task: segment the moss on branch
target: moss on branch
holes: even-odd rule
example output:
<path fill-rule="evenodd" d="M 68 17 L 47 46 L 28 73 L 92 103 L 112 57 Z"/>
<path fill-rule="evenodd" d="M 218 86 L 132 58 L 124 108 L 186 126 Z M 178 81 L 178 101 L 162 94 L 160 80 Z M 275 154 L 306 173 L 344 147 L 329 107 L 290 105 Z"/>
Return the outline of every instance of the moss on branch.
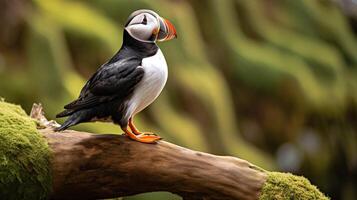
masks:
<path fill-rule="evenodd" d="M 36 128 L 36 122 L 26 115 L 25 111 L 19 106 L 7 103 L 0 100 L 0 197 L 6 197 L 6 199 L 46 199 L 51 187 L 51 180 L 49 160 L 50 158 L 50 151 L 46 141 Z"/>
<path fill-rule="evenodd" d="M 268 177 L 261 191 L 261 194 L 259 200 L 284 200 L 288 199 L 299 200 L 329 200 L 324 194 L 319 191 L 317 187 L 311 184 L 309 180 L 301 176 L 298 176 L 288 173 L 272 172 L 268 172 Z"/>

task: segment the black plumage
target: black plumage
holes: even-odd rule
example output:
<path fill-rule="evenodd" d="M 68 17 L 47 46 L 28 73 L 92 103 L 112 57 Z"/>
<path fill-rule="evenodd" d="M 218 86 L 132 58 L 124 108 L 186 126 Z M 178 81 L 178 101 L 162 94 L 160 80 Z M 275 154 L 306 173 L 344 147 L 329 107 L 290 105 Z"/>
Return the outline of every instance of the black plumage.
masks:
<path fill-rule="evenodd" d="M 66 109 L 55 117 L 62 117 L 69 116 L 63 125 L 56 130 L 59 131 L 64 130 L 78 123 L 109 118 L 115 123 L 123 127 L 127 125 L 129 120 L 124 117 L 126 110 L 125 102 L 131 97 L 135 89 L 142 79 L 145 73 L 144 69 L 137 67 L 141 65 L 142 59 L 155 55 L 158 50 L 158 46 L 153 42 L 141 42 L 131 37 L 125 29 L 123 37 L 123 44 L 121 48 L 108 62 L 103 65 L 95 72 L 82 89 L 78 99 L 63 107 Z"/>

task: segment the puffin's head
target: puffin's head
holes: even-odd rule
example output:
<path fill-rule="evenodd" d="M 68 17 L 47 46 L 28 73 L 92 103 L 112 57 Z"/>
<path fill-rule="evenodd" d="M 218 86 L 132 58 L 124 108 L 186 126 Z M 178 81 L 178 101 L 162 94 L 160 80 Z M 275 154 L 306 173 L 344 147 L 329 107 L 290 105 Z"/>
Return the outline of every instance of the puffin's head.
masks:
<path fill-rule="evenodd" d="M 143 10 L 138 10 L 134 12 L 129 16 L 125 26 L 125 30 L 134 38 L 142 42 L 152 43 L 158 41 L 165 41 L 170 40 L 177 37 L 175 28 L 172 23 L 165 19 L 161 17 L 155 12 L 150 10 L 142 9 Z"/>

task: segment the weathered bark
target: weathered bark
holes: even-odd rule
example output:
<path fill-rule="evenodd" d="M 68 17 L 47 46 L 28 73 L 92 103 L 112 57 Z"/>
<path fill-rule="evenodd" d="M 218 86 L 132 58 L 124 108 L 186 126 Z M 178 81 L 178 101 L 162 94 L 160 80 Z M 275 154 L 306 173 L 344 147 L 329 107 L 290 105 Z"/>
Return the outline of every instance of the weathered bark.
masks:
<path fill-rule="evenodd" d="M 153 191 L 168 191 L 185 197 L 189 199 L 258 199 L 260 191 L 266 179 L 266 174 L 248 162 L 234 157 L 218 156 L 190 150 L 167 142 L 161 141 L 156 144 L 145 144 L 133 141 L 124 136 L 107 134 L 99 135 L 84 132 L 66 131 L 57 134 L 50 129 L 40 130 L 46 137 L 53 152 L 52 168 L 53 178 L 53 199 L 92 199 L 117 197 Z"/>
<path fill-rule="evenodd" d="M 102 135 L 74 131 L 54 132 L 50 123 L 43 117 L 41 108 L 35 108 L 30 115 L 38 120 L 47 128 L 39 130 L 47 139 L 49 145 L 53 152 L 52 164 L 53 186 L 52 199 L 98 199 L 118 197 L 153 191 L 167 191 L 178 194 L 186 199 L 257 199 L 267 177 L 266 173 L 248 162 L 237 158 L 225 156 L 217 156 L 184 148 L 161 140 L 156 144 L 145 144 L 133 141 L 124 136 L 109 134 Z"/>

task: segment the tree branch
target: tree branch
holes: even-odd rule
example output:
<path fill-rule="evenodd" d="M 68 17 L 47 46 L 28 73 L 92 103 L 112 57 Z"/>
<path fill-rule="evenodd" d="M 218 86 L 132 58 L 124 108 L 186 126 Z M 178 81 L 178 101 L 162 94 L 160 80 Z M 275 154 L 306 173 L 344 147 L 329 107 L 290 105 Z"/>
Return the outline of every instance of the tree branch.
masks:
<path fill-rule="evenodd" d="M 52 162 L 53 188 L 51 199 L 100 199 L 117 197 L 155 191 L 167 191 L 178 194 L 186 199 L 257 199 L 267 177 L 266 173 L 248 162 L 237 158 L 225 156 L 217 156 L 188 149 L 164 141 L 160 141 L 155 144 L 145 144 L 133 141 L 122 135 L 105 134 L 101 135 L 68 130 L 59 133 L 52 130 L 57 126 L 56 122 L 47 120 L 44 116 L 41 105 L 35 104 L 30 115 L 37 120 L 45 129 L 38 129 L 47 139 L 53 155 Z"/>
<path fill-rule="evenodd" d="M 122 135 L 104 134 L 96 134 L 74 131 L 54 132 L 53 128 L 59 125 L 54 121 L 49 121 L 45 118 L 40 105 L 34 105 L 31 115 L 39 123 L 39 132 L 45 136 L 52 151 L 51 165 L 53 182 L 50 199 L 97 199 L 112 198 L 154 191 L 168 191 L 179 195 L 186 199 L 205 200 L 238 199 L 242 200 L 255 199 L 265 200 L 270 199 L 328 199 L 314 186 L 305 178 L 286 173 L 272 172 L 265 171 L 244 160 L 227 156 L 217 156 L 184 148 L 161 140 L 155 144 L 145 144 L 133 141 Z"/>
<path fill-rule="evenodd" d="M 266 174 L 246 161 L 231 157 L 216 156 L 209 154 L 190 150 L 167 142 L 161 141 L 153 145 L 136 142 L 119 135 L 97 135 L 84 132 L 66 131 L 59 133 L 54 133 L 51 128 L 40 130 L 46 137 L 53 152 L 52 170 L 53 176 L 53 199 L 64 199 L 68 198 L 83 199 L 97 199 L 118 197 L 153 191 L 168 191 L 186 197 L 194 199 L 258 199 L 260 191 L 266 179 Z"/>

